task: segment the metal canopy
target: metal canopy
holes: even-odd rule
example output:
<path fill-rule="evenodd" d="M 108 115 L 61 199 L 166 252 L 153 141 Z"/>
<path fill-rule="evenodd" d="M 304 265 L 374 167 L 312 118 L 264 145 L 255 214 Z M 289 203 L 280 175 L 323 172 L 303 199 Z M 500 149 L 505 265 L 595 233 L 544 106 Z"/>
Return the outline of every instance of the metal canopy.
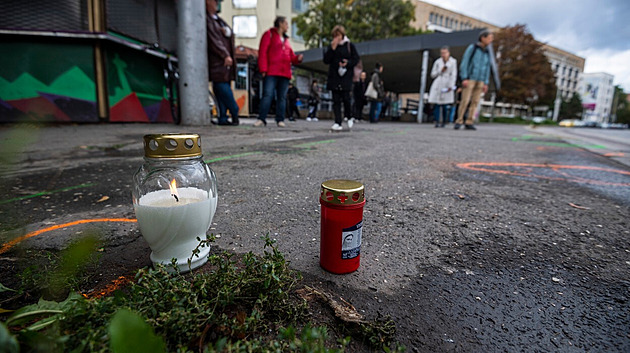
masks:
<path fill-rule="evenodd" d="M 436 33 L 371 41 L 358 43 L 354 43 L 362 60 L 364 71 L 368 72 L 368 79 L 374 69 L 375 63 L 380 62 L 384 67 L 382 76 L 387 90 L 397 93 L 418 93 L 420 89 L 423 51 L 429 50 L 429 65 L 427 69 L 429 73 L 434 60 L 440 57 L 440 48 L 446 45 L 450 47 L 451 55 L 460 62 L 465 50 L 469 44 L 477 42 L 481 29 L 448 33 Z M 303 62 L 296 67 L 326 74 L 329 67 L 323 63 L 323 48 L 317 48 L 301 52 L 304 56 Z M 496 65 L 492 64 L 492 70 L 494 81 L 490 88 L 499 87 L 498 76 L 496 70 Z M 431 79 L 427 73 L 427 88 L 430 87 Z"/>

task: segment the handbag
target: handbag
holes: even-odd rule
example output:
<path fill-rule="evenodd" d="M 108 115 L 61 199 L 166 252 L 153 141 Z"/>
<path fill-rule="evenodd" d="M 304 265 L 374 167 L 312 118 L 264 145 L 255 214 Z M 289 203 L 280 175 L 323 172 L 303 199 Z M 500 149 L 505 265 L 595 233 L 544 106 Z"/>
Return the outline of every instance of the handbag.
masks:
<path fill-rule="evenodd" d="M 365 97 L 367 97 L 373 99 L 377 99 L 378 97 L 378 93 L 374 87 L 373 83 L 370 81 L 365 92 Z"/>

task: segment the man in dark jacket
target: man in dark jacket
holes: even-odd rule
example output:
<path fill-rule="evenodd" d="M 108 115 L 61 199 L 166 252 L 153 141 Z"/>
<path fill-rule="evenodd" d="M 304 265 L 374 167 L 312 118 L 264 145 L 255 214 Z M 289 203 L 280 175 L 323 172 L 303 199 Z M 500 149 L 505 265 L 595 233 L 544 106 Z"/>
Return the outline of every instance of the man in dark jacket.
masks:
<path fill-rule="evenodd" d="M 337 131 L 342 130 L 341 104 L 344 104 L 344 115 L 349 118 L 348 123 L 350 129 L 353 123 L 351 116 L 352 112 L 351 107 L 350 93 L 352 89 L 354 68 L 360 59 L 357 51 L 355 47 L 345 35 L 345 28 L 339 24 L 333 28 L 332 33 L 333 39 L 326 51 L 323 58 L 323 62 L 329 66 L 328 75 L 327 88 L 332 91 L 333 101 L 333 109 L 336 123 L 332 126 L 332 130 Z"/>
<path fill-rule="evenodd" d="M 238 116 L 239 108 L 234 98 L 230 83 L 236 76 L 236 66 L 234 60 L 234 34 L 230 27 L 217 14 L 218 0 L 206 0 L 206 13 L 208 45 L 208 58 L 209 76 L 217 102 L 219 113 L 218 121 L 212 121 L 213 124 L 224 125 L 238 125 L 239 121 Z M 228 109 L 232 117 L 232 124 L 228 120 L 227 113 Z"/>
<path fill-rule="evenodd" d="M 359 120 L 363 120 L 362 112 L 366 102 L 365 96 L 365 92 L 369 83 L 367 80 L 367 73 L 363 70 L 360 75 L 360 80 L 354 83 L 353 91 L 354 103 L 354 112 L 353 117 Z"/>
<path fill-rule="evenodd" d="M 297 88 L 290 81 L 289 86 L 287 93 L 287 97 L 288 103 L 287 108 L 289 121 L 295 121 L 294 117 L 294 113 L 297 114 L 297 118 L 301 118 L 297 105 L 297 102 L 299 98 L 299 92 Z"/>

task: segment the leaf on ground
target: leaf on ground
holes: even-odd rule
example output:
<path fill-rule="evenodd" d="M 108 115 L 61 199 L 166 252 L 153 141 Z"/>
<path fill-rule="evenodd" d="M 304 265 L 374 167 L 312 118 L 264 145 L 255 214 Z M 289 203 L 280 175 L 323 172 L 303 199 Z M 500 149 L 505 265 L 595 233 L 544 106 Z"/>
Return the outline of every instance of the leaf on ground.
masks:
<path fill-rule="evenodd" d="M 11 334 L 4 324 L 0 322 L 0 351 L 10 353 L 19 353 L 19 346 L 16 337 Z"/>
<path fill-rule="evenodd" d="M 7 291 L 9 291 L 16 292 L 16 291 L 5 286 L 0 283 L 0 293 Z"/>
<path fill-rule="evenodd" d="M 110 197 L 108 196 L 103 196 L 102 198 L 95 202 L 99 203 L 102 202 L 109 200 Z"/>

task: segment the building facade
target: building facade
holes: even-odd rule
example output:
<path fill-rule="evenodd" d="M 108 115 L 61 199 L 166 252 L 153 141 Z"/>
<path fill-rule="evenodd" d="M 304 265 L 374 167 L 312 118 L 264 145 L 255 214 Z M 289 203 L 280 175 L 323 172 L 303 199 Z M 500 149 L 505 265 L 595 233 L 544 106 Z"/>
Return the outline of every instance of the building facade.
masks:
<path fill-rule="evenodd" d="M 614 87 L 613 82 L 614 76 L 606 73 L 587 73 L 582 75 L 582 79 L 579 86 L 579 91 L 584 109 L 583 120 L 601 122 L 609 122 L 611 114 L 612 105 L 614 96 Z"/>
<path fill-rule="evenodd" d="M 305 46 L 304 42 L 297 34 L 297 29 L 292 22 L 292 18 L 307 9 L 308 3 L 304 0 L 226 0 L 221 2 L 220 16 L 233 28 L 236 39 L 235 41 L 237 46 L 241 45 L 246 47 L 258 49 L 261 37 L 263 33 L 273 26 L 273 22 L 277 16 L 282 16 L 286 17 L 290 25 L 291 46 L 296 51 L 304 50 Z"/>
<path fill-rule="evenodd" d="M 463 14 L 442 8 L 441 7 L 418 0 L 409 0 L 414 3 L 416 19 L 412 24 L 415 28 L 447 33 L 478 28 L 486 28 L 494 32 L 500 31 L 501 27 L 495 25 Z M 557 96 L 558 100 L 568 100 L 579 90 L 581 73 L 582 75 L 585 63 L 585 59 L 576 55 L 558 48 L 543 43 L 544 52 L 549 61 L 556 76 Z M 484 100 L 480 106 L 490 106 L 491 102 Z"/>

